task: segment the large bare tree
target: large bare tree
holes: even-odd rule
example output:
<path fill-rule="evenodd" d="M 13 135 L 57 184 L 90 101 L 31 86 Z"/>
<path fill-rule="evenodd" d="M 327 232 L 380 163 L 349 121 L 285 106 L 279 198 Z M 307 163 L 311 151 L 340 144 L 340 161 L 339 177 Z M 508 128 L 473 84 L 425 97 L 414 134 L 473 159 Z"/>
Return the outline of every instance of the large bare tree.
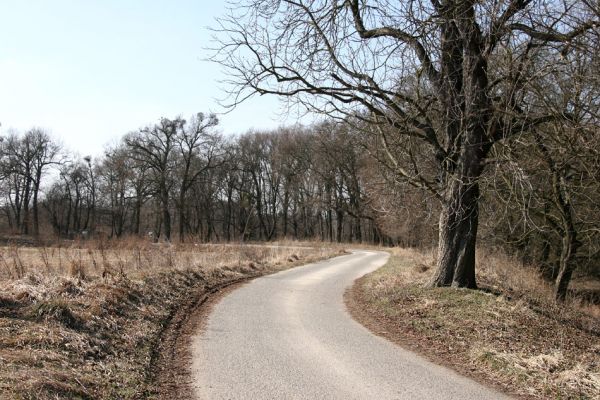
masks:
<path fill-rule="evenodd" d="M 48 168 L 53 165 L 57 165 L 61 163 L 60 156 L 61 146 L 52 139 L 49 134 L 42 129 L 38 128 L 34 128 L 27 132 L 26 136 L 34 148 L 33 157 L 33 202 L 32 206 L 33 216 L 33 232 L 36 236 L 40 234 L 39 211 L 39 195 L 42 183 L 42 179 Z"/>
<path fill-rule="evenodd" d="M 522 90 L 531 74 L 530 59 L 548 54 L 568 53 L 571 48 L 578 46 L 581 37 L 598 28 L 598 16 L 585 1 L 573 0 L 558 2 L 547 0 L 418 0 L 414 1 L 366 0 L 247 0 L 241 5 L 232 6 L 229 15 L 220 20 L 215 36 L 219 44 L 213 59 L 227 69 L 232 106 L 258 93 L 279 95 L 308 109 L 333 116 L 358 118 L 379 135 L 379 144 L 389 166 L 399 179 L 431 192 L 441 203 L 437 271 L 431 285 L 440 286 L 475 287 L 475 254 L 478 220 L 479 181 L 494 143 L 518 132 L 528 131 L 557 116 L 528 108 L 529 99 Z"/>
<path fill-rule="evenodd" d="M 180 180 L 178 201 L 179 217 L 179 241 L 184 242 L 185 214 L 186 196 L 189 190 L 200 177 L 204 173 L 208 170 L 216 167 L 222 162 L 220 153 L 221 137 L 210 129 L 218 124 L 218 118 L 213 114 L 206 115 L 203 113 L 197 113 L 189 122 L 185 124 L 176 141 L 180 164 L 179 168 Z"/>
<path fill-rule="evenodd" d="M 132 133 L 125 138 L 125 143 L 131 151 L 132 158 L 146 166 L 153 174 L 153 181 L 158 198 L 160 202 L 165 237 L 168 242 L 171 238 L 171 227 L 172 229 L 170 206 L 170 191 L 173 184 L 173 172 L 175 165 L 174 155 L 176 151 L 177 139 L 181 133 L 185 124 L 185 120 L 181 118 L 176 118 L 172 120 L 162 117 L 158 124 L 141 129 L 137 132 Z"/>

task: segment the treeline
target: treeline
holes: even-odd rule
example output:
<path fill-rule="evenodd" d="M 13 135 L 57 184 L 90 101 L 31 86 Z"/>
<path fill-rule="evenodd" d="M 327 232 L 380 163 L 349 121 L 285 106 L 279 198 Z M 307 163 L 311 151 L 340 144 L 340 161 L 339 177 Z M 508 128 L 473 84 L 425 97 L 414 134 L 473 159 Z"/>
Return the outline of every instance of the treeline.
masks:
<path fill-rule="evenodd" d="M 230 241 L 271 240 L 280 238 L 313 239 L 342 242 L 389 242 L 394 239 L 381 231 L 367 199 L 363 171 L 369 162 L 365 153 L 357 143 L 357 135 L 337 124 L 329 123 L 307 127 L 288 127 L 269 132 L 253 132 L 237 137 L 225 137 L 216 130 L 217 120 L 213 115 L 198 114 L 191 118 L 161 119 L 158 123 L 127 135 L 100 158 L 80 158 L 67 154 L 40 129 L 34 129 L 22 135 L 12 134 L 2 142 L 2 195 L 6 229 L 16 233 L 39 235 L 40 231 L 39 215 L 44 215 L 46 230 L 63 237 L 100 235 L 114 237 L 129 235 L 150 235 L 158 240 Z M 43 176 L 45 184 L 43 200 L 38 200 Z"/>
<path fill-rule="evenodd" d="M 368 125 L 361 125 L 359 120 L 331 121 L 309 126 L 283 127 L 269 132 L 252 132 L 235 137 L 221 135 L 216 116 L 199 113 L 191 118 L 162 119 L 157 123 L 126 135 L 99 158 L 79 157 L 63 149 L 41 128 L 6 136 L 1 143 L 1 190 L 5 232 L 68 238 L 97 236 L 117 238 L 130 235 L 144 236 L 150 239 L 205 242 L 292 239 L 316 239 L 325 241 L 436 246 L 440 202 L 427 190 L 398 179 L 397 166 L 390 166 L 382 153 L 391 149 L 381 145 L 381 135 L 373 135 Z M 484 245 L 497 247 L 521 257 L 524 263 L 538 265 L 549 279 L 556 279 L 566 265 L 577 266 L 586 273 L 597 273 L 600 250 L 600 134 L 588 119 L 580 124 L 563 126 L 551 121 L 533 134 L 519 136 L 514 142 L 494 148 L 487 171 L 482 180 L 482 201 L 479 236 Z M 436 174 L 421 163 L 420 175 Z M 407 169 L 411 161 L 399 159 Z"/>

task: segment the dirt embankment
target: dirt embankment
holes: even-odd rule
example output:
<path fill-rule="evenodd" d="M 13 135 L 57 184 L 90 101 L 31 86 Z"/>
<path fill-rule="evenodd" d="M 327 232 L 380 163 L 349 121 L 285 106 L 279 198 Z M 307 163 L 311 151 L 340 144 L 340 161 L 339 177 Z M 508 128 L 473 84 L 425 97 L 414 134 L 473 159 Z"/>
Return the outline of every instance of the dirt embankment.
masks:
<path fill-rule="evenodd" d="M 194 336 L 206 321 L 214 305 L 218 303 L 222 297 L 251 280 L 265 274 L 251 274 L 219 284 L 207 291 L 203 290 L 198 291 L 185 302 L 175 314 L 161 335 L 161 340 L 154 354 L 155 358 L 151 364 L 149 371 L 154 393 L 149 397 L 164 400 L 195 400 L 193 387 L 191 387 L 192 379 L 190 372 L 190 367 L 192 362 L 191 345 Z"/>
<path fill-rule="evenodd" d="M 415 351 L 440 364 L 446 365 L 466 375 L 522 398 L 567 399 L 600 399 L 600 323 L 597 306 L 577 304 L 557 305 L 544 295 L 548 288 L 534 276 L 517 276 L 524 273 L 519 265 L 511 274 L 511 265 L 493 265 L 499 261 L 489 258 L 481 262 L 479 281 L 482 290 L 428 289 L 424 286 L 433 271 L 431 258 L 412 251 L 398 251 L 392 255 L 388 264 L 379 270 L 360 279 L 346 294 L 346 303 L 351 313 L 357 320 L 377 334 Z M 504 268 L 509 276 L 499 280 L 498 272 Z"/>
<path fill-rule="evenodd" d="M 140 258 L 141 264 L 156 262 L 159 256 L 171 259 L 161 268 L 150 266 L 145 269 L 112 268 L 110 273 L 76 270 L 67 275 L 29 270 L 20 279 L 0 279 L 0 399 L 117 399 L 168 398 L 166 393 L 178 389 L 173 383 L 186 381 L 181 362 L 185 357 L 181 343 L 189 329 L 197 324 L 201 314 L 191 312 L 214 293 L 230 284 L 337 254 L 337 249 L 308 249 L 266 250 L 258 248 L 243 250 L 243 256 L 230 255 L 228 260 L 238 259 L 230 265 L 215 262 L 218 266 L 195 265 L 186 269 L 172 262 L 177 253 L 166 256 L 162 250 L 151 256 Z M 194 260 L 194 252 L 185 250 L 183 260 Z M 21 255 L 21 264 L 27 265 L 28 261 Z M 212 258 L 204 254 L 203 263 Z M 240 251 L 230 248 L 221 251 Z M 196 319 L 189 320 L 190 313 Z"/>

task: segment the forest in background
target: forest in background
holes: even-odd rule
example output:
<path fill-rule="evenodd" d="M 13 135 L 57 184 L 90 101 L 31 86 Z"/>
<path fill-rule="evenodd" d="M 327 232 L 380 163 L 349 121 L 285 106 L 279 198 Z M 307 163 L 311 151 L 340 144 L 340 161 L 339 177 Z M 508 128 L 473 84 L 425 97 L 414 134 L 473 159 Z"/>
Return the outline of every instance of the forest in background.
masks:
<path fill-rule="evenodd" d="M 218 132 L 218 119 L 213 115 L 200 113 L 190 118 L 162 119 L 158 122 L 126 135 L 99 158 L 79 157 L 63 148 L 45 131 L 37 128 L 4 137 L 1 143 L 3 233 L 8 237 L 28 235 L 32 237 L 77 239 L 96 238 L 119 238 L 134 235 L 157 241 L 202 242 L 236 242 L 290 239 L 405 246 L 427 248 L 436 246 L 440 203 L 425 190 L 398 180 L 383 159 L 384 148 L 366 126 L 357 121 L 328 121 L 309 126 L 289 126 L 266 132 L 249 132 L 240 136 L 226 136 Z M 494 149 L 497 162 L 491 163 L 482 181 L 480 245 L 501 250 L 520 259 L 524 266 L 538 268 L 548 280 L 556 280 L 565 246 L 565 223 L 572 223 L 577 237 L 577 247 L 571 256 L 579 275 L 598 276 L 600 218 L 598 199 L 600 195 L 600 146 L 597 128 L 586 130 L 584 135 L 558 135 L 550 124 L 544 147 L 534 140 L 540 136 L 515 138 L 514 143 Z"/>

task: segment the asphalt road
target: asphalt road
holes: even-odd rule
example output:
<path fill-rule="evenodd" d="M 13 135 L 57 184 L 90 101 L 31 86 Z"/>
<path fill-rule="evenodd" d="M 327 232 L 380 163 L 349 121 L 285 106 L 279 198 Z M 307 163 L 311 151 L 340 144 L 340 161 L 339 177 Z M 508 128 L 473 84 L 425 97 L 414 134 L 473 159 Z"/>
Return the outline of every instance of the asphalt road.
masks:
<path fill-rule="evenodd" d="M 397 399 L 500 399 L 506 397 L 473 381 L 458 375 L 449 369 L 438 366 L 373 334 L 350 317 L 343 302 L 343 292 L 357 278 L 383 265 L 388 257 L 384 252 L 357 251 L 352 254 L 297 268 L 257 279 L 227 295 L 214 308 L 205 327 L 193 340 L 193 385 L 199 399 L 370 399 L 374 400 Z"/>

